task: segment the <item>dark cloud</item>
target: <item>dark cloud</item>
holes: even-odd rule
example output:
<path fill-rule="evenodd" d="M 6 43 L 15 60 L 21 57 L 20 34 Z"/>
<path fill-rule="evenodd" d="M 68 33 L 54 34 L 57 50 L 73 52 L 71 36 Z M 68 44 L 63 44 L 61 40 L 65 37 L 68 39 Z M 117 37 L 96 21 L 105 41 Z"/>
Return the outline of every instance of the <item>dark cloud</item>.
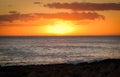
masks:
<path fill-rule="evenodd" d="M 85 12 L 79 13 L 73 12 L 75 13 L 62 13 L 48 14 L 44 14 L 43 15 L 42 14 L 43 18 L 53 19 L 51 18 L 56 19 L 54 18 L 58 19 L 69 20 L 84 20 L 88 19 L 89 20 L 93 20 L 99 18 L 105 19 L 106 18 L 102 15 L 97 14 L 99 13 L 93 12 Z M 39 14 L 39 16 L 40 16 L 40 15 Z"/>
<path fill-rule="evenodd" d="M 120 3 L 81 3 L 75 2 L 73 3 L 52 3 L 44 5 L 46 7 L 52 8 L 63 9 L 68 9 L 80 11 L 97 11 L 110 10 L 120 10 Z"/>
<path fill-rule="evenodd" d="M 41 4 L 41 2 L 34 2 L 34 4 Z"/>
<path fill-rule="evenodd" d="M 9 13 L 14 14 L 18 14 L 20 12 L 14 11 L 9 11 Z"/>
<path fill-rule="evenodd" d="M 17 20 L 21 21 L 25 21 L 34 20 L 34 17 L 30 15 L 32 14 L 23 14 L 15 13 L 11 13 L 13 14 L 4 15 L 0 15 L 0 22 L 12 22 Z"/>
<path fill-rule="evenodd" d="M 52 14 L 48 13 L 34 13 L 24 14 L 16 13 L 15 11 L 11 11 L 11 13 L 7 15 L 0 15 L 0 22 L 12 22 L 17 20 L 22 21 L 32 21 L 37 20 L 42 18 L 49 19 L 55 19 L 70 20 L 94 20 L 99 18 L 103 19 L 106 18 L 102 15 L 97 14 L 99 13 L 93 12 L 89 12 L 75 13 L 77 12 L 71 13 L 50 13 Z"/>

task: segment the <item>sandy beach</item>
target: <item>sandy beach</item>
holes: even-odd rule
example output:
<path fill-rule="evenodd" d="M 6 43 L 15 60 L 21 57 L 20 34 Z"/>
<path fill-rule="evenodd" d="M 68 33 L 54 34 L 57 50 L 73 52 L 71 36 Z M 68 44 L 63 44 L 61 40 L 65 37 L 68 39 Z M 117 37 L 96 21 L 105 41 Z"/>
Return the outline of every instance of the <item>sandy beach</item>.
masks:
<path fill-rule="evenodd" d="M 106 60 L 93 62 L 91 63 L 80 63 L 75 65 L 73 64 L 59 64 L 43 65 L 33 65 L 17 66 L 3 66 L 5 67 L 1 66 L 0 69 L 0 77 L 119 77 L 120 75 L 120 59 L 108 59 Z"/>

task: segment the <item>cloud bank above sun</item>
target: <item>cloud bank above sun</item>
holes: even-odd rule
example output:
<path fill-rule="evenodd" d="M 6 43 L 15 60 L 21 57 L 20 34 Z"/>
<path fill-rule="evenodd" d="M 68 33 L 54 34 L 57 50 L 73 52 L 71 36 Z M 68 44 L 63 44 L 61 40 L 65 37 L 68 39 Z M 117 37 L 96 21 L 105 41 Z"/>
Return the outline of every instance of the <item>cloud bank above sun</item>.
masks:
<path fill-rule="evenodd" d="M 5 22 L 11 22 L 12 24 L 12 22 L 17 20 L 22 21 L 33 21 L 38 20 L 43 18 L 46 19 L 55 19 L 70 20 L 88 20 L 86 19 L 91 20 L 100 19 L 104 19 L 106 18 L 102 15 L 100 15 L 95 12 L 88 12 L 74 13 L 76 12 L 72 13 L 50 13 L 52 14 L 48 13 L 36 13 L 22 14 L 18 13 L 14 11 L 10 11 L 9 13 L 11 14 L 5 15 L 0 15 L 0 23 Z"/>
<path fill-rule="evenodd" d="M 43 18 L 48 19 L 55 19 L 70 20 L 86 20 L 86 19 L 90 20 L 101 19 L 105 19 L 105 16 L 98 13 L 95 11 L 114 10 L 120 10 L 120 3 L 89 3 L 91 2 L 87 3 L 76 2 L 70 3 L 63 3 L 57 2 L 55 3 L 56 2 L 52 3 L 44 4 L 43 8 L 44 7 L 52 8 L 61 9 L 67 9 L 71 10 L 71 13 L 66 12 L 50 13 L 21 13 L 17 11 L 9 11 L 9 13 L 8 14 L 0 15 L 0 23 L 8 21 L 8 22 L 17 21 L 15 20 L 24 21 L 31 21 L 38 20 Z M 34 2 L 34 4 L 43 4 L 40 2 Z"/>

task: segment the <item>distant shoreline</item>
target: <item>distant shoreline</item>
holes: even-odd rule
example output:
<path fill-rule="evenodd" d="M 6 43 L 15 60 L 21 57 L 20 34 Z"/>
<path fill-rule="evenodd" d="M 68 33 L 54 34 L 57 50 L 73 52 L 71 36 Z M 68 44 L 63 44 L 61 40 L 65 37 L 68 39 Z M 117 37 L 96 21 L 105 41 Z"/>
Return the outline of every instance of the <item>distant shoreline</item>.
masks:
<path fill-rule="evenodd" d="M 120 59 L 105 59 L 107 60 L 97 61 L 89 63 L 86 62 L 77 64 L 57 64 L 41 65 L 33 65 L 17 66 L 12 66 L 0 67 L 0 77 L 119 77 L 120 75 Z"/>
<path fill-rule="evenodd" d="M 116 58 L 112 58 L 114 59 L 99 59 L 86 61 L 72 61 L 60 63 L 50 63 L 46 64 L 32 63 L 28 63 L 24 62 L 18 63 L 0 63 L 0 67 L 7 67 L 16 66 L 14 67 L 19 66 L 43 66 L 56 65 L 63 65 L 61 64 L 68 65 L 74 65 L 87 64 L 93 63 L 100 62 L 108 60 L 120 60 L 120 59 Z"/>

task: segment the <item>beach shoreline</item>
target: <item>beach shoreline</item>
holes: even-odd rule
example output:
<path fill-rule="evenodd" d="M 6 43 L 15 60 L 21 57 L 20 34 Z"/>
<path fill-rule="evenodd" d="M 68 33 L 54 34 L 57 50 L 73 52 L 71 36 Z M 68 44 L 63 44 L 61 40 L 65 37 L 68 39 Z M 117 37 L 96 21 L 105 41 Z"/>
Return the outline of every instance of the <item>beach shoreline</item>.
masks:
<path fill-rule="evenodd" d="M 119 77 L 120 75 L 120 59 L 107 59 L 105 60 L 97 61 L 89 63 L 85 62 L 76 64 L 67 64 L 65 63 L 61 64 L 57 64 L 41 65 L 27 65 L 21 66 L 23 65 L 17 66 L 0 66 L 0 77 Z"/>

